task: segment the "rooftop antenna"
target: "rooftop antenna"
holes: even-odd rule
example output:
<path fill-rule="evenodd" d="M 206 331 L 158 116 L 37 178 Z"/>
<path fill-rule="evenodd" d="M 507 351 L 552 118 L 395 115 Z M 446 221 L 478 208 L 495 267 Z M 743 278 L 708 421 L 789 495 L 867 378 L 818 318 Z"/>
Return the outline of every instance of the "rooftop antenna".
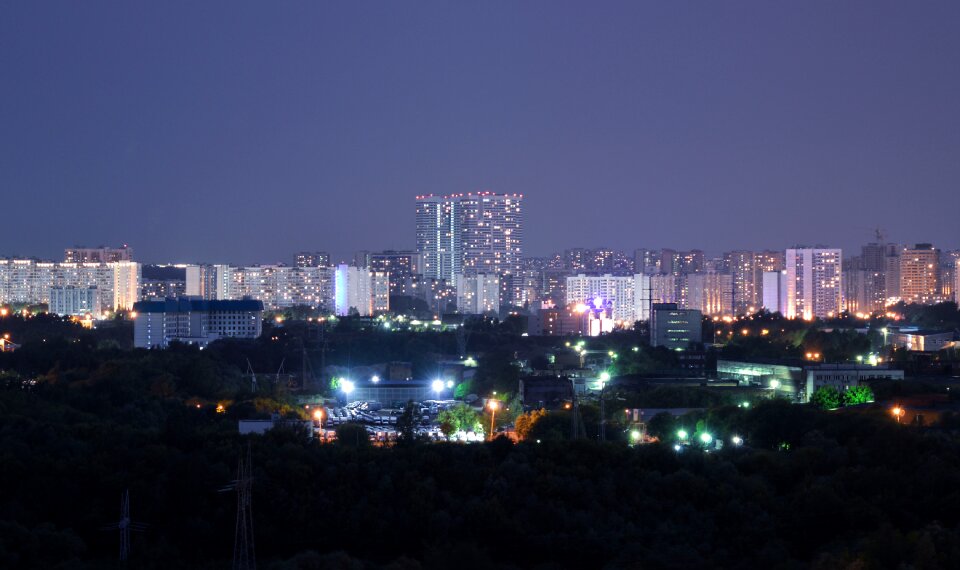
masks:
<path fill-rule="evenodd" d="M 130 507 L 129 490 L 125 489 L 121 496 L 121 502 L 120 517 L 117 522 L 102 528 L 101 530 L 119 530 L 120 534 L 120 544 L 119 559 L 121 566 L 125 566 L 129 557 L 130 545 L 130 531 L 141 532 L 146 530 L 147 525 L 143 523 L 133 522 L 130 517 Z"/>

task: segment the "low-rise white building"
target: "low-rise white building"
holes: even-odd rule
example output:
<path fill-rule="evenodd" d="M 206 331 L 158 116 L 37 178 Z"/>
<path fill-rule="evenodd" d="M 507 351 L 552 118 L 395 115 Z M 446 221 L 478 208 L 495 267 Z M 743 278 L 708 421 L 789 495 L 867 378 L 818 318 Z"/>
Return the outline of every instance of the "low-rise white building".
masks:
<path fill-rule="evenodd" d="M 139 348 L 163 348 L 173 341 L 204 346 L 220 338 L 258 338 L 262 332 L 263 303 L 255 300 L 209 300 L 182 298 L 139 302 L 135 304 L 134 345 Z"/>

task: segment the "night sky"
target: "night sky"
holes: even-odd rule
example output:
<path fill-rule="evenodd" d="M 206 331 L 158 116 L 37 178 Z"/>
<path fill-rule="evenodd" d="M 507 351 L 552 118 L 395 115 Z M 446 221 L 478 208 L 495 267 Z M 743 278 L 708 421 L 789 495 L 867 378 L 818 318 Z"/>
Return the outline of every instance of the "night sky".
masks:
<path fill-rule="evenodd" d="M 414 195 L 487 190 L 525 194 L 525 254 L 536 255 L 575 246 L 704 248 L 709 254 L 736 248 L 781 248 L 802 242 L 854 248 L 873 239 L 872 227 L 883 227 L 893 242 L 929 241 L 946 250 L 960 245 L 960 2 L 558 2 L 122 2 L 6 2 L 0 10 L 0 202 L 3 213 L 0 254 L 60 258 L 64 246 L 130 243 L 144 262 L 288 262 L 297 250 L 327 250 L 342 258 L 355 250 L 414 247 Z"/>

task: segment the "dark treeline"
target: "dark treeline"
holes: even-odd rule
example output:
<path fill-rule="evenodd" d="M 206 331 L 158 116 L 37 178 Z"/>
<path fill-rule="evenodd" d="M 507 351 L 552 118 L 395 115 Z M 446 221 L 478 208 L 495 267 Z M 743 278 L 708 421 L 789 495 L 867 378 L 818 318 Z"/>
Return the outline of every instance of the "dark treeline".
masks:
<path fill-rule="evenodd" d="M 719 438 L 736 430 L 748 445 L 705 454 L 692 448 L 678 455 L 669 443 L 629 448 L 620 443 L 565 442 L 567 419 L 560 413 L 540 427 L 543 443 L 498 441 L 485 445 L 415 444 L 384 449 L 346 444 L 321 445 L 289 430 L 251 438 L 255 482 L 253 504 L 257 553 L 261 568 L 697 568 L 845 568 L 948 568 L 960 566 L 960 464 L 956 436 L 947 430 L 920 431 L 895 424 L 884 412 L 828 413 L 773 401 L 746 408 L 720 407 L 701 417 Z M 149 524 L 147 532 L 133 534 L 131 568 L 227 568 L 232 552 L 236 502 L 234 494 L 217 492 L 233 479 L 244 440 L 236 434 L 236 418 L 284 405 L 282 393 L 250 393 L 239 369 L 213 350 L 128 351 L 48 342 L 44 360 L 29 348 L 0 357 L 5 382 L 0 401 L 0 568 L 114 568 L 119 537 L 100 529 L 118 519 L 120 493 L 129 487 L 133 520 Z M 28 370 L 52 362 L 47 372 L 29 377 Z M 227 402 L 225 413 L 216 413 L 217 402 Z"/>

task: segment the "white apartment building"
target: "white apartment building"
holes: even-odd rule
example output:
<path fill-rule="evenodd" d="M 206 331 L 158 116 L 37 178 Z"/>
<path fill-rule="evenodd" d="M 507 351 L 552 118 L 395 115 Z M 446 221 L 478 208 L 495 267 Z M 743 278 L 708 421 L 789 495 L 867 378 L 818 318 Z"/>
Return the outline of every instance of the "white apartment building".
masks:
<path fill-rule="evenodd" d="M 141 267 L 138 263 L 126 261 L 106 263 L 86 263 L 46 262 L 18 259 L 0 259 L 0 303 L 51 303 L 50 288 L 55 287 L 96 288 L 99 296 L 99 303 L 102 309 L 130 309 L 139 298 L 140 290 Z"/>
<path fill-rule="evenodd" d="M 490 192 L 481 192 L 442 196 L 416 196 L 416 232 L 417 252 L 422 255 L 424 278 L 455 280 L 455 275 L 496 274 L 504 276 L 501 280 L 502 290 L 508 295 L 500 297 L 502 302 L 517 302 L 521 297 L 522 284 L 518 279 L 522 262 L 522 202 L 523 196 L 519 194 L 501 194 Z"/>
<path fill-rule="evenodd" d="M 842 267 L 842 253 L 840 249 L 815 248 L 794 248 L 786 250 L 786 259 L 787 303 L 785 315 L 788 318 L 801 318 L 809 320 L 815 318 L 830 318 L 839 314 L 843 308 Z"/>
<path fill-rule="evenodd" d="M 773 271 L 763 272 L 762 283 L 762 306 L 768 311 L 772 313 L 777 313 L 786 314 L 787 302 L 787 274 L 785 270 Z"/>
<path fill-rule="evenodd" d="M 54 286 L 50 288 L 50 297 L 49 312 L 55 314 L 63 316 L 81 316 L 88 315 L 97 316 L 101 314 L 100 296 L 97 287 Z"/>
<path fill-rule="evenodd" d="M 612 311 L 612 318 L 616 321 L 622 321 L 625 326 L 630 327 L 639 317 L 635 293 L 638 278 L 647 276 L 615 276 L 608 274 L 596 276 L 592 275 L 580 274 L 566 278 L 566 301 L 567 305 L 581 303 L 597 307 L 609 305 Z"/>
<path fill-rule="evenodd" d="M 458 311 L 465 314 L 480 314 L 493 313 L 498 314 L 500 309 L 500 277 L 496 274 L 482 274 L 466 275 L 460 274 L 455 277 L 455 283 L 457 294 L 457 303 Z"/>

